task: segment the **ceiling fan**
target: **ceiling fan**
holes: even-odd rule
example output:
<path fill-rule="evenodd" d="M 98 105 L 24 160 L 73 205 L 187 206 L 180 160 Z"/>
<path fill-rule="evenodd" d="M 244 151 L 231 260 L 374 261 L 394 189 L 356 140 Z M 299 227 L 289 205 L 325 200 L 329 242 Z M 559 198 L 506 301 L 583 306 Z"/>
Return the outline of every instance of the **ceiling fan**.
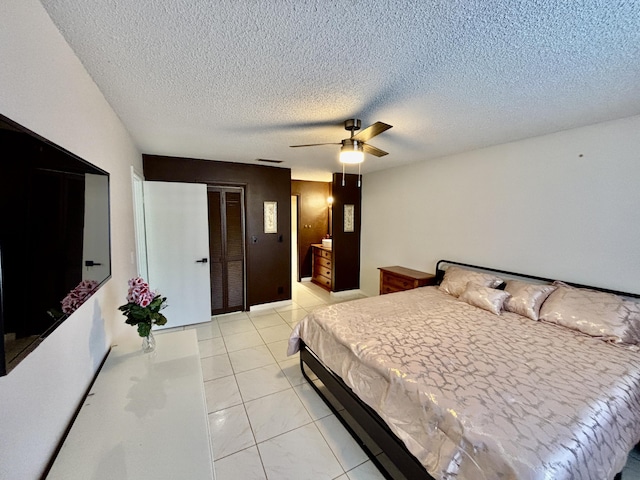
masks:
<path fill-rule="evenodd" d="M 357 119 L 349 119 L 344 122 L 344 128 L 351 133 L 350 138 L 344 139 L 339 143 L 323 143 L 299 145 L 290 145 L 294 148 L 299 147 L 306 147 L 324 145 L 341 145 L 340 156 L 340 163 L 357 164 L 364 162 L 364 153 L 368 153 L 378 157 L 386 156 L 389 153 L 365 143 L 376 136 L 393 127 L 383 122 L 377 122 L 367 127 L 359 133 L 354 134 L 355 131 L 360 130 L 361 126 L 361 120 Z"/>

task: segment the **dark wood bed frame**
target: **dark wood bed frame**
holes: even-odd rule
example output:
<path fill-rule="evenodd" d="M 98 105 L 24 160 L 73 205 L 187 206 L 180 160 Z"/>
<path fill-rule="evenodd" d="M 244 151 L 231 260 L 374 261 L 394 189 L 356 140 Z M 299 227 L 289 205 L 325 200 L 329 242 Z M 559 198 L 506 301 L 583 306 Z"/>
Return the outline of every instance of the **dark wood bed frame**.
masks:
<path fill-rule="evenodd" d="M 398 478 L 380 460 L 374 453 L 370 440 L 356 430 L 362 430 L 388 458 L 400 475 L 409 480 L 436 480 L 428 474 L 420 462 L 408 450 L 403 443 L 389 428 L 379 415 L 361 400 L 344 382 L 341 378 L 325 366 L 312 350 L 301 340 L 300 351 L 300 365 L 303 376 L 319 395 L 373 462 L 387 479 L 395 480 Z M 444 275 L 443 265 L 455 265 L 505 275 L 509 277 L 535 280 L 545 282 L 554 282 L 550 279 L 446 260 L 439 260 L 436 266 L 436 284 L 440 284 Z M 635 294 L 565 282 L 575 287 L 587 288 L 628 297 L 640 298 L 640 294 Z M 316 385 L 305 370 L 305 366 L 309 368 L 323 384 L 329 395 Z M 343 408 L 356 423 L 355 427 L 341 412 Z M 616 475 L 614 480 L 622 480 L 622 472 Z"/>

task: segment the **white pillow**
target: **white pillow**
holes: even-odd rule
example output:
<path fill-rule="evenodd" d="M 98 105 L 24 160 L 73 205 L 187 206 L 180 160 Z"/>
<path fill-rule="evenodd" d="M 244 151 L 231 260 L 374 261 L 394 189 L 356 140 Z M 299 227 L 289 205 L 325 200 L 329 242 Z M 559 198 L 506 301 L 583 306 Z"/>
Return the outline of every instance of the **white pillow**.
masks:
<path fill-rule="evenodd" d="M 491 288 L 469 282 L 464 291 L 459 297 L 459 299 L 469 304 L 483 309 L 493 313 L 499 315 L 502 310 L 505 300 L 509 298 L 510 294 L 504 291 Z"/>
<path fill-rule="evenodd" d="M 507 280 L 505 289 L 511 296 L 504 302 L 504 309 L 529 318 L 533 320 L 538 320 L 540 309 L 543 303 L 547 298 L 557 287 L 554 285 L 546 285 L 536 284 L 515 280 Z"/>
<path fill-rule="evenodd" d="M 564 284 L 558 284 L 556 289 L 542 305 L 540 312 L 540 320 L 558 324 L 592 336 L 616 343 L 640 344 L 640 303 L 624 299 L 613 294 L 588 289 L 571 287 Z"/>
<path fill-rule="evenodd" d="M 479 285 L 487 287 L 494 288 L 503 283 L 503 280 L 496 276 L 491 274 L 477 272 L 454 266 L 450 266 L 445 272 L 443 280 L 439 287 L 440 290 L 453 296 L 458 297 L 464 292 L 468 283 L 472 282 Z"/>

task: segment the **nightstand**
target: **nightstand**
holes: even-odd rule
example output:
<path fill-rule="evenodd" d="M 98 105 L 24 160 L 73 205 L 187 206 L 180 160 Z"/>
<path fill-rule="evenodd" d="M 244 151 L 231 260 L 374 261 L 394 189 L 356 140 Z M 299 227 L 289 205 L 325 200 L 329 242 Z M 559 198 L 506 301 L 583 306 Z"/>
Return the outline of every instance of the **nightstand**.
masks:
<path fill-rule="evenodd" d="M 390 266 L 388 267 L 379 267 L 380 273 L 380 295 L 384 294 L 413 289 L 419 287 L 435 284 L 435 275 L 428 273 L 399 266 Z"/>

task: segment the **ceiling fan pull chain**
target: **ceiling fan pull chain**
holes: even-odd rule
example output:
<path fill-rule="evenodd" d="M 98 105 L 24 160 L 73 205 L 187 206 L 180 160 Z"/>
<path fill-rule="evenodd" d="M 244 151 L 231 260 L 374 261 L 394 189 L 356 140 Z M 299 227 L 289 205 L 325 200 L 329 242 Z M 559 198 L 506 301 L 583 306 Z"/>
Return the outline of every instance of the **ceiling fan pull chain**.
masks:
<path fill-rule="evenodd" d="M 345 185 L 345 165 L 343 162 L 342 166 L 343 168 L 342 177 L 342 187 L 346 186 Z"/>
<path fill-rule="evenodd" d="M 357 185 L 359 189 L 361 186 L 361 164 L 358 164 L 358 183 Z"/>

